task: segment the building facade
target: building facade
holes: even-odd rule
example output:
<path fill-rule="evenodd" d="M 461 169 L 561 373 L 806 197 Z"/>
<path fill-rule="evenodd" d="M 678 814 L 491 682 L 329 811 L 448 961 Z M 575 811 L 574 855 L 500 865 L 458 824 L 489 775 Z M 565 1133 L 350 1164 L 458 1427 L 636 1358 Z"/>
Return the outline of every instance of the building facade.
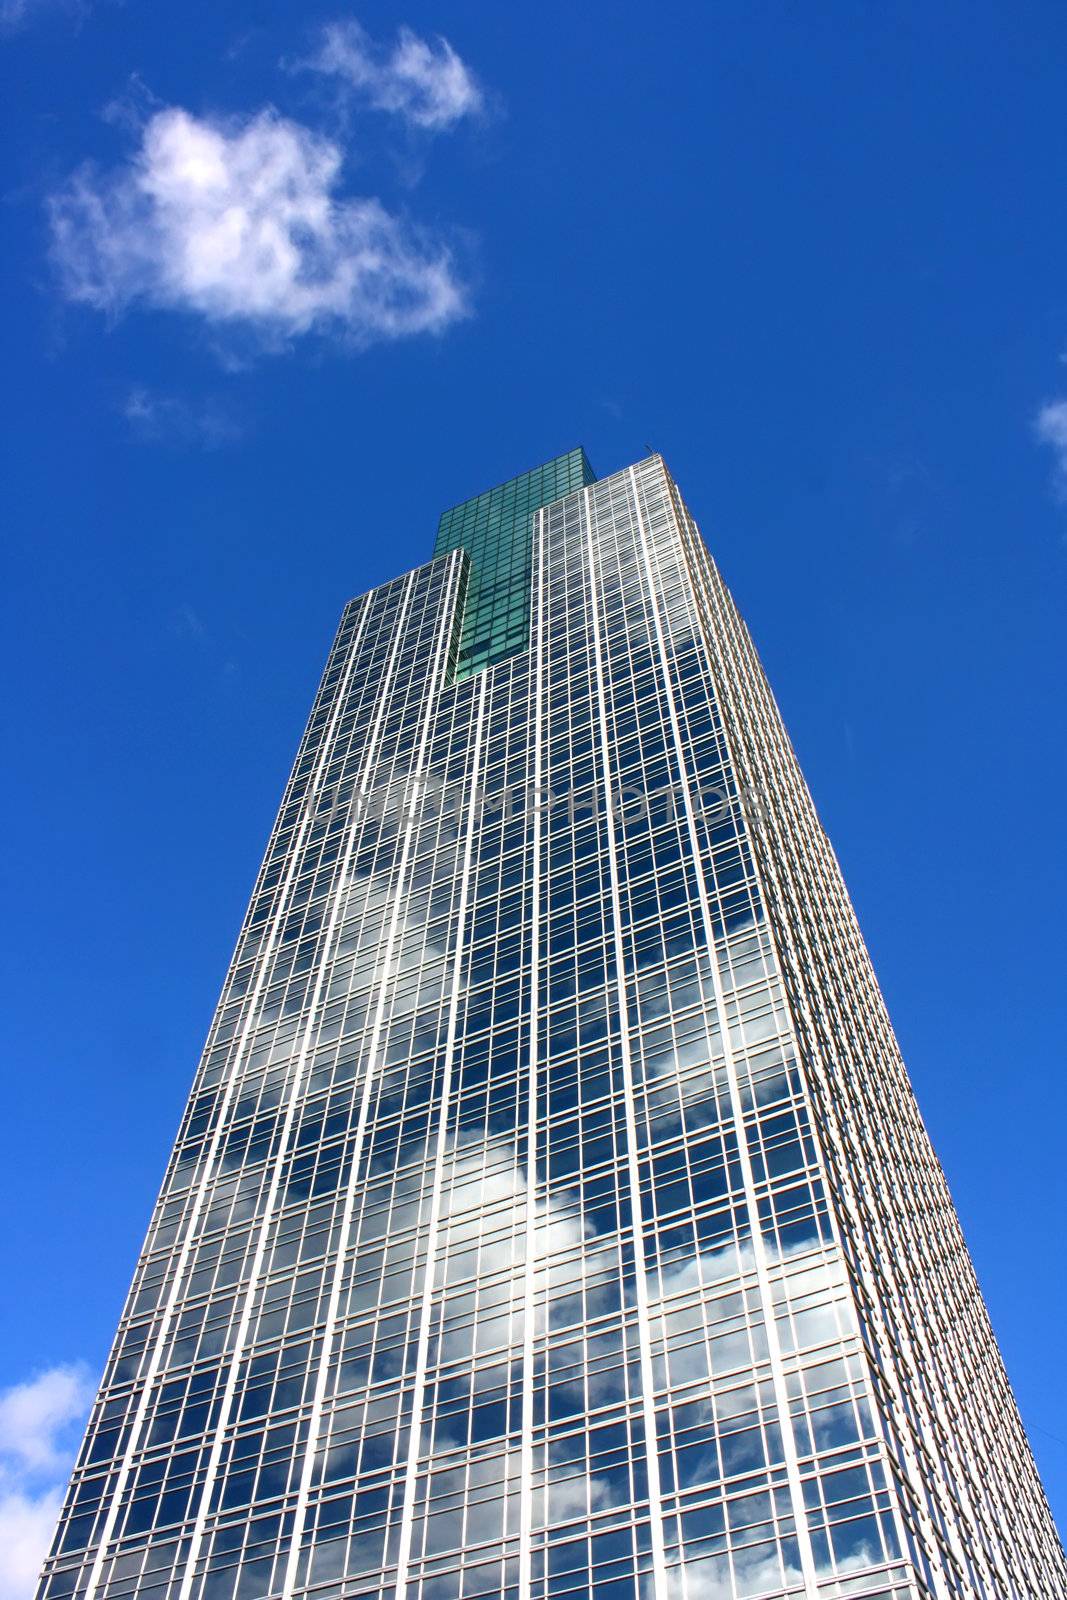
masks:
<path fill-rule="evenodd" d="M 431 562 L 346 607 L 261 867 L 42 1581 L 41 1600 L 582 1600 L 958 1600 L 1064 1600 L 1067 1569 L 940 1168 L 923 1127 L 846 892 L 747 633 L 660 456 L 597 482 L 579 450 L 445 513 Z"/>

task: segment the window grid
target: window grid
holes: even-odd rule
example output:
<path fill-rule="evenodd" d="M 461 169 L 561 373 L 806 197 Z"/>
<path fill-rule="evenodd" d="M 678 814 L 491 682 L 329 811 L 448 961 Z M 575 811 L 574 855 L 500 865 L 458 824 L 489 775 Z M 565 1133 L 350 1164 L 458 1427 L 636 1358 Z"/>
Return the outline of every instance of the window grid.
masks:
<path fill-rule="evenodd" d="M 445 514 L 435 560 L 346 607 L 257 879 L 46 1569 L 42 1598 L 152 1596 L 154 1600 L 446 1600 L 488 1595 L 514 1600 L 740 1600 L 744 1597 L 1031 1600 L 1064 1592 L 1060 1553 L 940 1174 L 921 1126 L 846 896 L 746 633 L 659 457 L 595 484 L 580 451 Z"/>

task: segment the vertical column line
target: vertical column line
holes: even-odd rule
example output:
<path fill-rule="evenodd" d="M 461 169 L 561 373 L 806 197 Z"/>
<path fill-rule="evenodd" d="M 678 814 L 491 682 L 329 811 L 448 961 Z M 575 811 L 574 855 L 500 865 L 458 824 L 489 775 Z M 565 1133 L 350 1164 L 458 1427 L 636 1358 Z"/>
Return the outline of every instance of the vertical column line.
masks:
<path fill-rule="evenodd" d="M 360 1107 L 353 1142 L 351 1166 L 337 1242 L 331 1286 L 323 1325 L 322 1346 L 308 1424 L 308 1431 L 296 1501 L 290 1547 L 282 1587 L 282 1595 L 288 1600 L 295 1587 L 326 1394 L 326 1389 L 336 1336 L 345 1260 L 350 1248 L 361 1159 L 376 1072 L 375 1065 L 387 1002 L 391 995 L 394 972 L 394 952 L 405 892 L 409 856 L 424 798 L 421 781 L 427 746 L 448 664 L 448 651 L 460 565 L 456 557 L 440 619 L 412 773 L 414 799 L 408 804 L 385 949 L 372 981 L 371 991 L 378 994 L 370 1038 L 364 1053 L 365 1063 Z M 388 697 L 383 684 L 381 705 L 383 709 Z"/>
<path fill-rule="evenodd" d="M 926 1503 L 931 1493 L 945 1512 L 945 1489 L 931 1486 L 916 1453 L 916 1440 L 899 1379 L 896 1357 L 900 1354 L 915 1367 L 923 1364 L 915 1359 L 906 1327 L 893 1332 L 880 1312 L 872 1331 L 886 1358 L 880 1372 L 896 1412 L 891 1429 L 873 1382 L 868 1384 L 874 1422 L 887 1455 L 896 1463 L 913 1492 L 913 1505 L 924 1553 L 927 1557 L 939 1600 L 949 1600 L 951 1575 L 946 1566 L 946 1555 L 955 1555 L 960 1572 L 967 1566 L 953 1517 L 945 1515 L 947 1551 Z M 723 618 L 726 631 L 726 646 L 733 656 L 733 693 L 739 697 L 748 689 L 762 699 L 760 710 L 762 753 L 770 769 L 778 769 L 780 780 L 787 788 L 791 780 L 782 764 L 781 741 L 791 754 L 787 735 L 775 729 L 769 717 L 778 712 L 751 643 L 723 584 L 726 599 L 721 605 L 706 575 L 705 564 L 713 565 L 701 542 L 696 546 L 695 557 L 709 622 L 697 619 L 703 628 Z M 848 1215 L 853 1247 L 875 1304 L 879 1298 L 867 1259 L 871 1253 L 866 1238 L 867 1225 L 859 1214 L 848 1157 L 846 1152 L 840 1154 L 838 1198 L 828 1185 L 828 1219 L 839 1250 L 843 1250 L 839 1205 Z M 758 874 L 774 886 L 781 904 L 788 904 L 782 873 L 769 846 L 761 857 L 753 847 L 753 858 Z M 811 1041 L 817 1041 L 818 1034 L 805 991 L 794 986 L 793 994 L 784 990 L 789 1011 L 802 1014 Z M 828 851 L 847 903 L 847 895 L 833 851 L 815 816 L 807 842 Z M 901 1510 L 900 1497 L 894 1494 L 892 1508 L 901 1551 L 907 1551 L 909 1538 Z M 821 1127 L 813 1114 L 813 1125 L 823 1162 L 826 1142 L 839 1142 L 835 1130 Z M 769 917 L 768 924 L 780 972 L 783 964 L 779 934 Z M 949 1438 L 953 1433 L 938 1396 L 931 1401 Z M 805 791 L 786 796 L 802 820 Z M 886 1016 L 889 1038 L 881 1042 L 899 1061 L 899 1051 Z M 869 975 L 884 1013 L 884 1004 L 873 969 Z M 935 1456 L 927 1452 L 932 1474 L 941 1471 Z M 810 1075 L 823 1072 L 816 1051 Z M 723 736 L 729 748 L 733 746 L 730 731 L 724 720 Z M 797 1039 L 798 1059 L 808 1060 Z M 855 1293 L 849 1281 L 848 1292 L 855 1309 Z M 855 928 L 850 902 L 847 907 Z M 813 803 L 806 797 L 814 817 Z"/>
<path fill-rule="evenodd" d="M 453 957 L 452 989 L 450 994 L 426 1249 L 423 1289 L 415 1370 L 413 1404 L 409 1434 L 397 1562 L 396 1600 L 405 1600 L 407 1586 L 422 1428 L 439 1235 L 448 1140 L 448 1126 L 470 888 L 474 834 L 479 811 L 477 788 L 489 674 L 483 671 L 479 688 L 471 766 L 472 783 L 461 872 L 461 883 Z"/>
<path fill-rule="evenodd" d="M 747 1142 L 736 1062 L 730 1038 L 725 996 L 718 965 L 715 934 L 710 915 L 710 902 L 697 830 L 675 692 L 669 667 L 656 585 L 640 503 L 634 467 L 629 470 L 636 528 L 657 644 L 661 681 L 666 701 L 678 771 L 708 953 L 708 963 L 717 1006 L 744 1192 L 750 1215 L 754 1265 L 764 1309 L 773 1388 L 780 1417 L 785 1463 L 805 1587 L 810 1596 L 818 1596 L 817 1576 L 804 1503 L 781 1350 L 774 1313 L 766 1250 L 760 1226 L 751 1158 Z"/>
<path fill-rule="evenodd" d="M 120 1469 L 113 1486 L 83 1600 L 93 1600 L 103 1571 L 123 1495 L 142 1437 L 150 1400 L 176 1310 L 210 1182 L 216 1175 L 219 1151 L 235 1091 L 238 1074 L 258 1013 L 258 1005 L 293 887 L 305 839 L 311 825 L 322 777 L 329 760 L 332 741 L 354 670 L 358 647 L 366 627 L 371 605 L 366 597 L 320 745 L 313 773 L 305 793 L 302 811 L 265 941 L 258 958 L 258 970 L 250 992 L 232 1061 L 227 1067 L 224 1086 L 204 1167 L 196 1186 L 192 1208 L 187 1219 L 163 1313 L 151 1346 L 151 1353 Z M 276 821 L 264 858 L 268 858 L 277 828 Z M 170 1174 L 169 1169 L 158 1199 L 163 1197 Z M 225 990 L 215 1014 L 224 1002 Z"/>
<path fill-rule="evenodd" d="M 887 1457 L 895 1461 L 912 1492 L 922 1549 L 928 1560 L 939 1600 L 949 1600 L 942 1547 L 926 1504 L 927 1489 L 922 1470 L 916 1459 L 910 1429 L 899 1423 L 908 1414 L 902 1398 L 888 1333 L 880 1321 L 875 1332 L 889 1359 L 882 1365 L 882 1377 L 898 1410 L 895 1422 L 896 1449 L 890 1438 L 889 1426 L 873 1383 L 866 1384 L 875 1425 Z M 720 606 L 710 584 L 706 567 L 711 561 L 692 524 L 683 523 L 675 510 L 675 521 L 693 546 L 694 587 L 708 609 L 706 622 L 697 607 L 692 616 L 702 633 L 725 617 L 726 643 L 733 655 L 733 693 L 739 697 L 747 687 L 760 690 L 745 654 L 744 633 L 726 605 Z M 846 1155 L 839 1171 L 842 1207 L 849 1213 L 856 1248 L 865 1255 L 863 1224 L 856 1213 Z M 772 851 L 768 850 L 762 860 L 755 848 L 754 829 L 749 822 L 750 844 L 761 890 L 766 890 L 766 879 L 771 881 L 784 904 L 786 898 Z M 909 1536 L 904 1522 L 899 1496 L 893 1493 L 892 1510 L 901 1551 L 909 1550 Z M 832 1188 L 828 1188 L 828 1219 L 838 1250 L 843 1252 L 842 1231 Z M 812 1039 L 816 1032 L 806 998 L 800 993 L 795 1000 L 786 993 L 787 1006 L 802 1013 Z M 769 917 L 768 922 L 778 973 L 781 978 L 783 962 L 777 931 Z M 721 731 L 736 769 L 738 763 L 726 718 Z M 818 1133 L 817 1107 L 812 1102 L 813 1130 Z M 708 675 L 715 681 L 714 663 L 706 661 Z M 836 1137 L 824 1129 L 819 1154 L 826 1139 Z M 759 732 L 765 747 L 768 743 L 765 728 Z M 773 765 L 774 756 L 765 748 L 766 760 Z M 804 1056 L 795 1037 L 799 1058 Z M 854 1305 L 855 1297 L 850 1285 L 849 1294 Z M 765 717 L 765 707 L 760 707 L 761 720 Z M 805 1090 L 811 1099 L 810 1085 Z"/>
<path fill-rule="evenodd" d="M 545 623 L 544 596 L 546 520 L 543 508 L 538 511 L 536 581 L 533 599 L 534 684 L 534 775 L 532 805 L 532 843 L 530 965 L 529 1050 L 527 1081 L 528 1116 L 526 1149 L 525 1242 L 523 1306 L 519 1600 L 530 1600 L 532 1579 L 534 1382 L 536 1293 L 537 1196 L 538 1045 L 540 958 L 540 925 L 542 858 L 542 815 Z"/>
<path fill-rule="evenodd" d="M 633 1243 L 642 1395 L 655 1595 L 666 1600 L 667 1586 L 651 1346 L 636 1127 L 636 1119 L 621 920 L 621 899 L 614 814 L 611 796 L 611 765 L 607 723 L 605 678 L 599 613 L 600 607 L 592 529 L 593 521 L 590 489 L 583 489 L 590 621 L 593 642 L 597 707 L 611 891 L 613 932 L 627 1150 L 627 1170 Z"/>
<path fill-rule="evenodd" d="M 179 1600 L 188 1600 L 196 1577 L 196 1565 L 205 1535 L 212 1494 L 231 1417 L 242 1357 L 249 1337 L 258 1287 L 263 1271 L 285 1164 L 288 1158 L 312 1040 L 320 1020 L 318 1015 L 334 940 L 348 888 L 348 868 L 361 830 L 355 821 L 349 829 L 331 897 L 329 918 L 316 965 L 316 975 L 302 1037 L 296 1056 L 286 1110 L 273 1167 L 267 1199 L 259 1222 L 257 1243 L 234 1344 L 228 1354 L 227 1377 L 179 1591 Z M 406 578 L 402 601 L 361 769 L 363 786 L 372 770 L 384 719 L 384 708 L 393 680 L 411 598 L 412 576 Z"/>

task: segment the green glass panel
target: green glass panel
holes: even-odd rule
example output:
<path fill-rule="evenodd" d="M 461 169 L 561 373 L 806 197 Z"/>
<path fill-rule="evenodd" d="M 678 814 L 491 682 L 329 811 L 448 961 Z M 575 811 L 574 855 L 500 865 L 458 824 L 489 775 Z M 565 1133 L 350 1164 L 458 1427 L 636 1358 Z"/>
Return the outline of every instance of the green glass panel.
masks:
<path fill-rule="evenodd" d="M 472 561 L 455 664 L 456 682 L 523 649 L 528 636 L 530 607 L 533 518 L 539 508 L 597 480 L 583 449 L 579 447 L 442 513 L 433 553 L 435 557 L 460 547 L 467 551 Z"/>

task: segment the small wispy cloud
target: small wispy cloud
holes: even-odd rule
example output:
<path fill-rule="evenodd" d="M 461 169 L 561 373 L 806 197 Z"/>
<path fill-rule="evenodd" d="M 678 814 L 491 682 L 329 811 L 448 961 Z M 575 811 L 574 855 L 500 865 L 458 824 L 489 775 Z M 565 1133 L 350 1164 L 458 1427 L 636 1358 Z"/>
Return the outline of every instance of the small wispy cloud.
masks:
<path fill-rule="evenodd" d="M 204 639 L 207 633 L 206 627 L 201 617 L 188 602 L 183 602 L 171 613 L 171 622 L 173 633 L 187 638 Z"/>
<path fill-rule="evenodd" d="M 1053 474 L 1053 486 L 1058 498 L 1067 500 L 1067 398 L 1047 402 L 1041 407 L 1034 421 L 1034 429 L 1038 439 L 1052 450 L 1054 459 Z"/>
<path fill-rule="evenodd" d="M 35 9 L 39 8 L 41 0 L 0 0 L 0 27 L 7 29 L 13 29 L 22 25 Z"/>
<path fill-rule="evenodd" d="M 93 1389 L 87 1369 L 80 1365 L 63 1365 L 46 1370 L 30 1380 L 0 1392 L 0 1600 L 30 1600 L 53 1535 L 79 1431 L 91 1401 Z"/>
<path fill-rule="evenodd" d="M 339 333 L 353 345 L 442 331 L 467 312 L 466 294 L 447 246 L 388 211 L 377 198 L 345 198 L 338 194 L 344 156 L 336 143 L 268 108 L 244 119 L 200 118 L 179 107 L 153 113 L 143 127 L 140 145 L 128 163 L 107 173 L 87 164 L 49 201 L 53 257 L 65 296 L 113 316 L 136 304 L 197 314 L 210 323 L 244 327 L 275 343 L 314 331 Z"/>
<path fill-rule="evenodd" d="M 47 12 L 62 12 L 79 23 L 87 16 L 89 9 L 88 0 L 0 0 L 0 33 L 13 32 Z"/>
<path fill-rule="evenodd" d="M 217 449 L 240 440 L 246 430 L 217 400 L 192 401 L 182 397 L 155 392 L 144 387 L 135 387 L 129 393 L 122 407 L 123 414 L 138 437 L 147 442 L 188 448 Z"/>
<path fill-rule="evenodd" d="M 295 65 L 338 79 L 345 88 L 374 109 L 397 115 L 412 127 L 434 133 L 448 130 L 462 119 L 479 113 L 484 107 L 484 94 L 471 70 L 444 37 L 426 40 L 407 27 L 401 27 L 391 48 L 375 43 L 356 20 L 343 20 L 324 26 L 316 53 Z"/>

